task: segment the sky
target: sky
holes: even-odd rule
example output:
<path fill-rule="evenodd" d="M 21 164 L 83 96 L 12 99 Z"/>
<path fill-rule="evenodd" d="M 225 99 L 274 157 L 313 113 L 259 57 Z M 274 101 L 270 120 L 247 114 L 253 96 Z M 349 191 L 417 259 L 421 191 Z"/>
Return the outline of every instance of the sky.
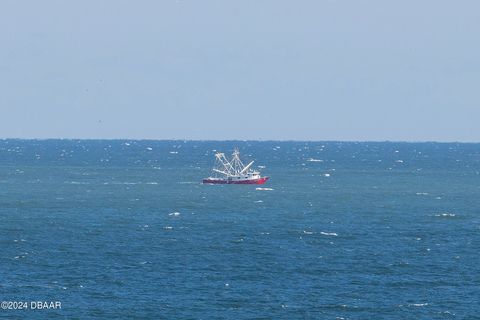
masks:
<path fill-rule="evenodd" d="M 412 0 L 393 1 L 333 0 L 292 1 L 272 0 L 239 1 L 181 0 L 132 1 L 112 0 L 53 1 L 1 0 L 0 8 L 0 138 L 86 138 L 250 140 L 441 141 L 480 142 L 480 1 Z"/>

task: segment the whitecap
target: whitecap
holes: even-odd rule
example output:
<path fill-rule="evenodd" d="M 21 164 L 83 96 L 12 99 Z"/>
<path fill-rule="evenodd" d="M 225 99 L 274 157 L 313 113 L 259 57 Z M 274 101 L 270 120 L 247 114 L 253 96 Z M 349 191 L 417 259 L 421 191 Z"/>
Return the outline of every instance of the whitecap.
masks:
<path fill-rule="evenodd" d="M 436 217 L 454 217 L 457 215 L 453 213 L 449 213 L 447 212 L 445 213 L 435 214 Z"/>
<path fill-rule="evenodd" d="M 152 151 L 154 149 L 150 147 L 145 148 L 150 151 Z"/>
<path fill-rule="evenodd" d="M 321 159 L 310 158 L 305 161 L 314 162 L 323 162 L 323 160 Z"/>
<path fill-rule="evenodd" d="M 326 173 L 324 174 L 323 175 L 323 176 L 328 177 L 330 177 L 330 174 Z"/>
<path fill-rule="evenodd" d="M 147 185 L 158 185 L 158 182 L 146 182 Z"/>
<path fill-rule="evenodd" d="M 417 192 L 416 195 L 429 195 L 429 193 L 425 192 Z"/>
<path fill-rule="evenodd" d="M 303 233 L 309 235 L 313 234 L 314 232 L 304 230 Z"/>
<path fill-rule="evenodd" d="M 86 185 L 91 184 L 87 182 L 71 181 L 67 181 L 64 183 L 75 185 Z"/>
<path fill-rule="evenodd" d="M 178 154 L 178 152 L 176 151 L 171 151 L 168 153 L 173 154 Z"/>
<path fill-rule="evenodd" d="M 327 236 L 338 236 L 338 234 L 336 233 L 330 232 L 332 233 L 324 232 L 320 232 L 320 234 Z"/>
<path fill-rule="evenodd" d="M 180 212 L 173 212 L 168 214 L 170 215 L 168 216 L 179 216 L 180 214 Z"/>
<path fill-rule="evenodd" d="M 264 201 L 260 200 L 258 200 L 253 202 L 257 203 L 262 203 Z"/>
<path fill-rule="evenodd" d="M 265 188 L 257 187 L 256 190 L 265 191 L 272 191 L 275 189 L 271 188 Z"/>

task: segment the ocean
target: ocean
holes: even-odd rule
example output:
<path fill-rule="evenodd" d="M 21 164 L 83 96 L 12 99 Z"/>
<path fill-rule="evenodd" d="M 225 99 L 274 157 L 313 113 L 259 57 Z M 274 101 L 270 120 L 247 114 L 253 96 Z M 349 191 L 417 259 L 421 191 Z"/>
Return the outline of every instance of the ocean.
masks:
<path fill-rule="evenodd" d="M 373 319 L 480 319 L 480 144 L 438 143 L 340 142 L 88 140 L 7 140 L 0 140 L 0 318 L 11 319 Z M 210 176 L 216 150 L 231 154 L 237 146 L 244 160 L 252 159 L 270 179 L 265 185 L 201 185 L 201 179 Z M 34 301 L 61 303 L 61 308 L 31 308 Z M 28 306 L 21 310 L 11 302 L 25 302 Z"/>

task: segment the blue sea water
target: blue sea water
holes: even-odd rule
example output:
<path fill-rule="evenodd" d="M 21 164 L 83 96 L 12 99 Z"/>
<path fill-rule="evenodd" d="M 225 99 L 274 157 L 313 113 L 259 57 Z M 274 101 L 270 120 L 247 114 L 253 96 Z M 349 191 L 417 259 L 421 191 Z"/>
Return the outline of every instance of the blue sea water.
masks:
<path fill-rule="evenodd" d="M 65 140 L 0 140 L 0 301 L 61 301 L 62 308 L 55 310 L 0 310 L 0 318 L 15 319 L 396 319 L 480 319 L 480 144 L 313 142 Z M 271 179 L 264 186 L 234 185 L 201 185 L 200 180 L 210 174 L 215 151 L 231 152 L 237 146 L 245 158 L 254 160 Z"/>

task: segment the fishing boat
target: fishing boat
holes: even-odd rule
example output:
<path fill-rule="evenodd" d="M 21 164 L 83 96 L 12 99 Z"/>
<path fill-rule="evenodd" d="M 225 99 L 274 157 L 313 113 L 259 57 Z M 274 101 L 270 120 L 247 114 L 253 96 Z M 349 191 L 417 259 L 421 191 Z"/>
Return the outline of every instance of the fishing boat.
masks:
<path fill-rule="evenodd" d="M 213 170 L 214 176 L 203 179 L 203 184 L 264 184 L 270 177 L 261 176 L 260 172 L 252 168 L 253 161 L 246 165 L 244 165 L 240 158 L 240 153 L 238 149 L 235 149 L 232 155 L 232 159 L 229 161 L 224 153 L 215 153 L 215 164 Z"/>

